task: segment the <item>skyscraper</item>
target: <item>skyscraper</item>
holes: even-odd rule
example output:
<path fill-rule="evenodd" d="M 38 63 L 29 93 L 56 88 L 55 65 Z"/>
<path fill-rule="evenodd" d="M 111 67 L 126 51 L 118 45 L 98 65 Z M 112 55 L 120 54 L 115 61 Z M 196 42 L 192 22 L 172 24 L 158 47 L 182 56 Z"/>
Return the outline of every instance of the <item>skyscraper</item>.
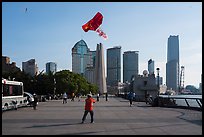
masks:
<path fill-rule="evenodd" d="M 84 40 L 80 40 L 80 41 L 76 43 L 72 49 L 72 72 L 80 74 L 84 76 L 85 71 L 86 67 L 90 66 L 91 63 L 93 63 L 91 53 L 85 41 Z"/>
<path fill-rule="evenodd" d="M 125 53 L 124 51 L 123 58 L 123 83 L 127 82 L 131 82 L 131 79 L 133 75 L 138 75 L 138 52 L 140 51 L 126 51 Z"/>
<path fill-rule="evenodd" d="M 154 62 L 151 58 L 148 62 L 148 70 L 150 75 L 153 74 L 154 74 Z"/>
<path fill-rule="evenodd" d="M 90 65 L 91 66 L 95 67 L 96 53 L 96 51 L 90 51 L 91 56 L 91 60 Z"/>
<path fill-rule="evenodd" d="M 104 55 L 103 46 L 100 42 L 100 44 L 97 44 L 96 54 L 95 63 L 95 80 L 96 84 L 99 88 L 99 92 L 100 94 L 107 93 L 107 88 L 105 76 L 105 70 L 104 59 Z"/>
<path fill-rule="evenodd" d="M 47 75 L 49 72 L 56 73 L 57 69 L 57 64 L 54 62 L 49 62 L 47 63 L 46 64 L 46 71 Z"/>
<path fill-rule="evenodd" d="M 30 74 L 32 76 L 34 76 L 38 74 L 38 69 L 35 59 L 31 59 L 25 62 L 22 62 L 22 68 L 23 72 Z"/>
<path fill-rule="evenodd" d="M 109 86 L 118 84 L 118 82 L 121 82 L 121 48 L 122 47 L 118 46 L 116 47 L 115 47 L 107 49 L 107 85 L 109 85 Z"/>
<path fill-rule="evenodd" d="M 87 64 L 87 67 L 85 69 L 84 76 L 88 82 L 92 83 L 93 85 L 95 82 L 95 65 L 96 55 L 96 51 L 90 51 L 91 55 L 91 60 L 90 64 Z"/>
<path fill-rule="evenodd" d="M 168 39 L 167 55 L 166 72 L 166 84 L 168 89 L 172 88 L 173 90 L 178 91 L 179 83 L 179 36 L 174 36 L 170 35 L 170 37 Z"/>

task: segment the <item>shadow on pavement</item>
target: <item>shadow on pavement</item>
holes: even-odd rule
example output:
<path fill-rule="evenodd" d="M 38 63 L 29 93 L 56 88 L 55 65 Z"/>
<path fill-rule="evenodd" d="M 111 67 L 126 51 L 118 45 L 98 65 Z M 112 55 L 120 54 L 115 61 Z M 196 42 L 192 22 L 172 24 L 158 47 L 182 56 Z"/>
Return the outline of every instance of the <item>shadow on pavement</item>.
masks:
<path fill-rule="evenodd" d="M 44 125 L 36 125 L 28 127 L 25 128 L 36 128 L 49 127 L 63 126 L 71 125 L 75 125 L 80 124 L 82 123 L 80 122 L 76 123 L 70 123 L 58 124 Z"/>

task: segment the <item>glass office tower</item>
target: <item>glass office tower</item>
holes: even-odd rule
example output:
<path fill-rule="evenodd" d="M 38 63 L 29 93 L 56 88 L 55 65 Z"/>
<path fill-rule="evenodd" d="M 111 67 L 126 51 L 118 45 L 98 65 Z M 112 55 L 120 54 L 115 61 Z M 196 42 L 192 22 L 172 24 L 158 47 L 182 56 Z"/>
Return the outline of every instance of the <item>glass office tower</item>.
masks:
<path fill-rule="evenodd" d="M 72 49 L 72 72 L 80 74 L 84 76 L 85 71 L 86 67 L 90 66 L 92 63 L 92 67 L 93 65 L 92 55 L 90 51 L 90 50 L 87 45 L 85 41 L 84 40 L 80 40 L 80 41 L 76 43 Z"/>
<path fill-rule="evenodd" d="M 123 83 L 127 82 L 131 82 L 131 79 L 133 75 L 138 75 L 138 55 L 139 51 L 126 51 L 125 53 L 124 51 L 123 58 Z"/>
<path fill-rule="evenodd" d="M 52 72 L 53 74 L 56 73 L 57 69 L 57 64 L 54 62 L 49 62 L 47 63 L 46 64 L 46 73 L 49 74 L 47 73 Z"/>
<path fill-rule="evenodd" d="M 114 85 L 118 84 L 118 82 L 121 82 L 121 48 L 122 47 L 118 46 L 116 47 L 115 47 L 107 49 L 107 85 L 111 86 Z"/>
<path fill-rule="evenodd" d="M 178 91 L 179 83 L 179 36 L 174 36 L 170 35 L 170 37 L 168 39 L 167 55 L 166 72 L 166 84 L 168 89 L 173 89 L 174 91 Z"/>
<path fill-rule="evenodd" d="M 153 74 L 154 74 L 154 62 L 151 58 L 149 61 L 148 59 L 148 70 L 150 75 Z"/>

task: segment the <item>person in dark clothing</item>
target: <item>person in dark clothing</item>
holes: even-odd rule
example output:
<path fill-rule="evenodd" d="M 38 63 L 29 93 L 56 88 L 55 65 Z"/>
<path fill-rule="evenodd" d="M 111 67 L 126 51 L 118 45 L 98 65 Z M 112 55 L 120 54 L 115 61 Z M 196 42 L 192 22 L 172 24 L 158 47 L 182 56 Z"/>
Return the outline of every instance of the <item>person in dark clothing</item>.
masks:
<path fill-rule="evenodd" d="M 99 101 L 99 92 L 97 95 L 97 101 Z"/>
<path fill-rule="evenodd" d="M 38 100 L 37 95 L 34 93 L 33 95 L 34 99 L 33 104 L 33 108 L 35 111 L 37 106 Z"/>
<path fill-rule="evenodd" d="M 71 101 L 74 101 L 75 96 L 74 92 L 72 92 L 71 97 Z"/>
<path fill-rule="evenodd" d="M 145 103 L 147 104 L 148 103 L 148 99 L 150 95 L 149 93 L 145 93 Z"/>
<path fill-rule="evenodd" d="M 108 101 L 108 93 L 104 94 L 106 95 L 106 101 Z"/>
<path fill-rule="evenodd" d="M 130 108 L 133 104 L 132 103 L 134 96 L 135 96 L 133 92 L 131 92 L 128 94 L 128 98 L 130 103 Z"/>

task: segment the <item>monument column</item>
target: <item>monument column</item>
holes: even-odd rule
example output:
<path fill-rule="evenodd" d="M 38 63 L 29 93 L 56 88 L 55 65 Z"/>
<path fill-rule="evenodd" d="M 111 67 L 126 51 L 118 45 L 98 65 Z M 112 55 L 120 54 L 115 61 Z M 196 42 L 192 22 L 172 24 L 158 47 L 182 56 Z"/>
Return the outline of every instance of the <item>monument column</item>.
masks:
<path fill-rule="evenodd" d="M 96 84 L 99 88 L 99 93 L 102 94 L 107 93 L 107 88 L 105 74 L 104 56 L 103 46 L 100 42 L 100 44 L 97 44 L 96 55 L 95 73 L 95 80 Z"/>

